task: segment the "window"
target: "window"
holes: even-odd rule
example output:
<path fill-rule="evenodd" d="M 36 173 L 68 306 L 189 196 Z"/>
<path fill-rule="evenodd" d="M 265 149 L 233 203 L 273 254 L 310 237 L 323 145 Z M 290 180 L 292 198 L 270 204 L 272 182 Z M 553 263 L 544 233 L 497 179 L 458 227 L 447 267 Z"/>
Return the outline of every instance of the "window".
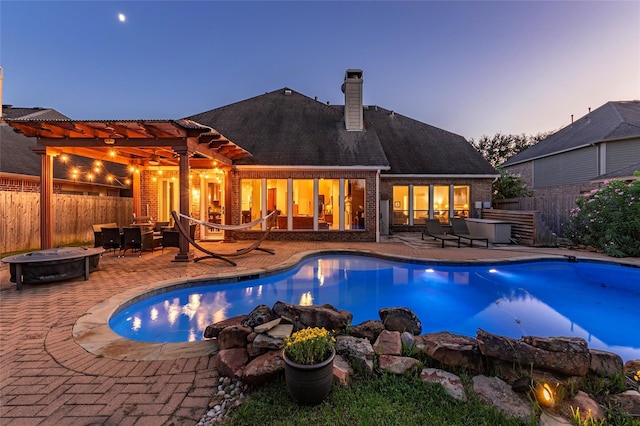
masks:
<path fill-rule="evenodd" d="M 429 218 L 429 186 L 413 186 L 413 211 L 414 225 L 420 224 L 424 224 L 425 219 Z"/>
<path fill-rule="evenodd" d="M 393 186 L 393 225 L 404 225 L 408 224 L 409 210 L 409 186 Z"/>
<path fill-rule="evenodd" d="M 277 229 L 288 229 L 287 221 L 288 221 L 288 179 L 267 179 L 267 211 L 277 211 L 276 226 Z"/>
<path fill-rule="evenodd" d="M 293 225 L 293 229 L 313 229 L 314 215 L 314 200 L 313 193 L 314 181 L 311 179 L 293 179 L 293 202 L 292 207 Z"/>
<path fill-rule="evenodd" d="M 434 202 L 433 206 L 434 214 L 434 218 L 438 219 L 441 223 L 445 224 L 449 224 L 449 210 L 450 204 L 449 197 L 450 185 L 443 186 L 439 186 L 435 185 L 434 188 Z"/>
<path fill-rule="evenodd" d="M 469 186 L 454 186 L 454 217 L 461 218 L 465 218 L 469 217 Z"/>
<path fill-rule="evenodd" d="M 339 215 L 337 210 L 339 206 L 335 204 L 339 201 L 339 180 L 329 179 L 320 179 L 318 182 L 318 227 L 320 230 L 325 229 L 339 229 Z"/>
<path fill-rule="evenodd" d="M 365 229 L 365 179 L 345 179 L 344 184 L 345 197 L 344 210 L 344 219 L 345 229 Z"/>
<path fill-rule="evenodd" d="M 241 193 L 240 197 L 241 201 L 241 223 L 248 223 L 261 217 L 262 216 L 261 201 L 261 179 L 243 179 L 241 182 Z M 261 225 L 255 225 L 257 226 L 251 229 L 259 229 Z"/>

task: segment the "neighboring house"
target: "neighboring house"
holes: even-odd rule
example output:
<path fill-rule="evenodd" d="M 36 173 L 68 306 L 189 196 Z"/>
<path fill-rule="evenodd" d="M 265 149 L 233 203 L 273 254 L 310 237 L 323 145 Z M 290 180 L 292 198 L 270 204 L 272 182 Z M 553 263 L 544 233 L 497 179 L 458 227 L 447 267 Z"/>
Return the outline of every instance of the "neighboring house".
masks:
<path fill-rule="evenodd" d="M 54 185 L 53 192 L 60 194 L 73 194 L 115 196 L 131 196 L 130 185 L 125 182 L 129 175 L 127 168 L 120 165 L 107 162 L 97 162 L 97 160 L 61 152 L 54 161 Z M 36 140 L 25 136 L 17 132 L 4 122 L 0 122 L 0 191 L 35 192 L 40 192 L 40 156 L 31 150 L 36 147 Z M 35 108 L 20 108 L 9 105 L 2 105 L 2 118 L 11 119 L 67 120 L 70 118 L 53 109 L 39 107 Z M 98 164 L 98 170 L 94 170 Z"/>
<path fill-rule="evenodd" d="M 607 180 L 618 179 L 628 180 L 634 178 L 633 172 L 640 169 L 640 101 L 621 101 L 607 103 L 506 161 L 502 166 L 510 172 L 520 175 L 529 188 L 535 191 L 533 197 L 511 200 L 504 200 L 503 208 L 539 211 L 543 221 L 558 236 L 564 236 L 564 226 L 570 219 L 570 213 L 580 195 L 598 187 Z"/>
<path fill-rule="evenodd" d="M 535 191 L 536 196 L 545 196 L 559 194 L 578 194 L 589 191 L 605 180 L 601 176 L 617 177 L 631 176 L 634 174 L 622 169 L 635 168 L 640 161 L 640 101 L 621 101 L 607 103 L 520 153 L 511 158 L 502 165 L 506 170 L 520 175 L 528 186 Z"/>
<path fill-rule="evenodd" d="M 228 190 L 232 191 L 230 213 L 235 214 L 232 223 L 248 222 L 269 211 L 278 210 L 276 228 L 297 233 L 272 233 L 276 238 L 317 239 L 336 239 L 336 231 L 342 231 L 341 239 L 370 241 L 390 230 L 408 230 L 424 224 L 424 218 L 438 218 L 447 224 L 450 217 L 475 217 L 474 203 L 491 200 L 491 181 L 498 173 L 463 137 L 425 124 L 380 107 L 363 105 L 363 71 L 347 70 L 342 88 L 345 95 L 345 106 L 335 106 L 323 103 L 286 88 L 188 117 L 201 124 L 212 127 L 249 152 L 251 156 L 235 161 Z M 220 211 L 218 202 L 200 208 L 202 215 Z M 205 189 L 200 196 L 208 197 Z"/>

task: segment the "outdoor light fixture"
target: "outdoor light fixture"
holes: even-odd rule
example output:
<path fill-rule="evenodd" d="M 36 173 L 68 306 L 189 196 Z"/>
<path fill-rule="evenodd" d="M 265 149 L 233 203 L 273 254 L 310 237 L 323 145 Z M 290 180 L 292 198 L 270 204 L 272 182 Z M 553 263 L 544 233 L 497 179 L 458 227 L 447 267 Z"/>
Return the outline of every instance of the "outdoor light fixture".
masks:
<path fill-rule="evenodd" d="M 553 407 L 555 404 L 555 393 L 553 388 L 547 383 L 539 383 L 536 387 L 536 398 L 539 403 L 544 406 L 549 407 Z"/>
<path fill-rule="evenodd" d="M 105 144 L 110 145 L 116 144 L 115 143 L 115 139 L 111 138 L 106 138 L 103 140 Z"/>

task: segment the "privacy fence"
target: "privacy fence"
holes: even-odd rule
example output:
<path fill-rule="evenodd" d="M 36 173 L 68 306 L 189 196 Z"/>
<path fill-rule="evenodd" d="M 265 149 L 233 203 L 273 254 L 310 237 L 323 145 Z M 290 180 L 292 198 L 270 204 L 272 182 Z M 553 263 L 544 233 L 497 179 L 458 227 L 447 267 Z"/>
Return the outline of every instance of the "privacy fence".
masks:
<path fill-rule="evenodd" d="M 92 225 L 96 224 L 116 222 L 120 227 L 131 223 L 133 210 L 133 198 L 76 195 L 53 194 L 54 236 L 54 246 L 68 245 L 85 242 L 92 245 L 94 239 Z M 0 191 L 0 254 L 26 250 L 36 250 L 40 248 L 40 193 Z"/>
<path fill-rule="evenodd" d="M 566 237 L 563 233 L 565 225 L 569 220 L 571 210 L 576 207 L 576 202 L 580 196 L 575 194 L 557 194 L 557 195 L 525 197 L 491 201 L 494 208 L 504 210 L 533 211 L 538 211 L 542 222 L 553 232 L 559 237 Z"/>

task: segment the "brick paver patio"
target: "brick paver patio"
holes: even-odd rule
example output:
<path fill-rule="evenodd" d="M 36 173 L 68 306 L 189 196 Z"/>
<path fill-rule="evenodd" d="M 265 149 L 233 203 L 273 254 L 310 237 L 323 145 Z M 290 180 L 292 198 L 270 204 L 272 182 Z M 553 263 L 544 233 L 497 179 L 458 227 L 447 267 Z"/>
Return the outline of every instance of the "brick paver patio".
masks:
<path fill-rule="evenodd" d="M 564 250 L 509 246 L 486 248 L 439 248 L 438 242 L 422 241 L 419 234 L 400 234 L 379 243 L 265 242 L 265 246 L 276 250 L 276 256 L 255 252 L 236 258 L 239 265 L 235 268 L 215 260 L 205 260 L 198 263 L 171 263 L 178 249 L 157 250 L 153 253 L 146 252 L 140 257 L 129 255 L 123 259 L 106 252 L 101 261 L 99 270 L 91 274 L 89 282 L 80 278 L 62 282 L 36 285 L 25 284 L 22 291 L 16 291 L 15 284 L 9 282 L 8 266 L 0 263 L 0 425 L 64 424 L 69 425 L 194 425 L 200 420 L 215 391 L 214 382 L 218 374 L 212 366 L 212 358 L 205 353 L 194 357 L 152 361 L 114 359 L 92 354 L 76 343 L 72 335 L 75 322 L 95 305 L 113 296 L 138 287 L 172 280 L 254 270 L 260 271 L 286 264 L 291 257 L 310 250 L 333 249 L 352 249 L 407 257 L 440 260 L 479 260 L 572 255 L 580 257 L 603 257 L 593 253 Z M 208 247 L 230 252 L 247 244 L 205 243 Z M 640 263 L 637 258 L 630 262 Z"/>

